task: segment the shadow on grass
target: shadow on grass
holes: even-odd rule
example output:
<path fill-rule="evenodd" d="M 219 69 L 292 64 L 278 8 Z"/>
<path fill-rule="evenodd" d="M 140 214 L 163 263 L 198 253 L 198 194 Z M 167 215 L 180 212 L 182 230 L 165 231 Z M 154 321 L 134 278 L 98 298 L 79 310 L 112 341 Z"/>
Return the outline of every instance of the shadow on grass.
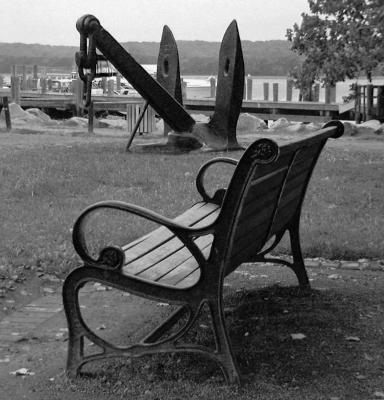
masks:
<path fill-rule="evenodd" d="M 384 342 L 378 335 L 375 320 L 362 318 L 363 313 L 369 314 L 377 299 L 375 295 L 371 296 L 369 292 L 345 294 L 329 290 L 323 291 L 314 290 L 309 293 L 301 293 L 297 287 L 272 286 L 261 290 L 242 290 L 228 294 L 225 299 L 225 308 L 226 320 L 233 347 L 241 372 L 245 377 L 246 383 L 267 382 L 276 385 L 310 385 L 315 381 L 331 382 L 342 379 L 355 379 L 356 371 L 374 373 L 380 369 L 380 361 L 366 354 L 380 347 L 379 341 Z M 146 357 L 135 360 L 126 360 L 104 361 L 87 368 L 88 372 L 82 375 L 86 379 L 108 382 L 112 386 L 119 382 L 135 381 L 159 383 L 166 381 L 188 381 L 195 384 L 202 384 L 211 382 L 224 383 L 220 368 L 213 362 L 201 356 L 189 355 L 171 354 Z M 187 338 L 205 345 L 214 346 L 208 313 L 201 316 L 194 329 L 188 334 Z M 300 340 L 294 340 L 290 334 L 300 333 L 306 336 Z"/>

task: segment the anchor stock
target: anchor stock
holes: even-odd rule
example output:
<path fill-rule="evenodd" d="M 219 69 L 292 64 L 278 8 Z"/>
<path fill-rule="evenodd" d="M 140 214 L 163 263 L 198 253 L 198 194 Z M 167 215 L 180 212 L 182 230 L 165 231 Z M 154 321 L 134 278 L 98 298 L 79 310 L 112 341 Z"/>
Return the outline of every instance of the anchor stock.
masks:
<path fill-rule="evenodd" d="M 92 80 L 96 75 L 96 65 L 98 58 L 110 61 L 124 78 L 128 80 L 140 94 L 155 110 L 164 121 L 174 132 L 172 140 L 172 145 L 182 144 L 184 138 L 192 137 L 214 150 L 228 150 L 240 148 L 236 138 L 236 126 L 242 103 L 244 83 L 244 65 L 240 39 L 236 21 L 232 21 L 224 35 L 220 49 L 216 104 L 213 115 L 208 123 L 197 123 L 182 105 L 180 70 L 177 46 L 171 31 L 168 27 L 164 27 L 158 60 L 157 72 L 158 76 L 157 81 L 148 74 L 144 69 L 101 25 L 97 18 L 91 15 L 85 15 L 77 21 L 76 27 L 80 34 L 80 51 L 76 53 L 76 61 L 80 77 L 86 86 L 86 102 L 90 101 Z M 96 54 L 96 48 L 103 54 Z"/>

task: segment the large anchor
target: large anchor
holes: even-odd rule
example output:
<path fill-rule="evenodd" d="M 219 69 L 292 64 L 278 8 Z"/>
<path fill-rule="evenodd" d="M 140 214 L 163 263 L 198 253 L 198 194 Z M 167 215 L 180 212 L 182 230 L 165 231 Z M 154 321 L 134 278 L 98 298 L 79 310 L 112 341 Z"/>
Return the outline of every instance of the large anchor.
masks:
<path fill-rule="evenodd" d="M 171 32 L 168 27 L 164 27 L 158 62 L 157 80 L 151 77 L 146 71 L 101 25 L 97 18 L 91 15 L 86 15 L 78 19 L 76 26 L 80 34 L 80 51 L 76 53 L 76 62 L 79 74 L 85 86 L 85 106 L 90 105 L 91 97 L 92 81 L 98 75 L 96 69 L 98 60 L 109 60 L 124 78 L 128 80 L 137 91 L 173 131 L 168 136 L 168 144 L 184 149 L 191 139 L 214 150 L 231 150 L 240 148 L 236 136 L 236 127 L 242 104 L 244 84 L 244 64 L 239 34 L 236 21 L 232 22 L 226 30 L 220 49 L 216 99 L 214 112 L 209 122 L 205 123 L 197 123 L 186 110 L 182 104 L 179 61 L 176 43 Z M 103 54 L 97 54 L 97 49 Z"/>

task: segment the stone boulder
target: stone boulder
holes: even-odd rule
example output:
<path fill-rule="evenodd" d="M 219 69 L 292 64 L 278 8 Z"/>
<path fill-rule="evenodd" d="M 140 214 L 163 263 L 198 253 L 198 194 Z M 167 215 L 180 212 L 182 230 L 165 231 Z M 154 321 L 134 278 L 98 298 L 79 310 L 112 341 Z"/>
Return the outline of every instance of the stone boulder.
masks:
<path fill-rule="evenodd" d="M 164 123 L 163 119 L 160 119 L 156 120 L 155 126 L 155 130 L 159 132 L 164 132 Z"/>
<path fill-rule="evenodd" d="M 27 109 L 26 112 L 38 118 L 44 122 L 50 122 L 52 121 L 49 115 L 48 115 L 42 111 L 38 108 L 29 108 L 31 109 Z"/>
<path fill-rule="evenodd" d="M 72 117 L 72 118 L 65 120 L 62 122 L 64 126 L 73 127 L 87 127 L 88 125 L 88 120 L 87 118 L 79 117 Z"/>
<path fill-rule="evenodd" d="M 291 124 L 286 118 L 279 118 L 279 119 L 273 122 L 272 123 L 269 128 L 271 130 L 277 130 L 281 129 L 286 128 Z"/>
<path fill-rule="evenodd" d="M 306 131 L 311 132 L 318 130 L 322 128 L 323 124 L 318 122 L 313 122 L 306 124 L 305 129 L 306 127 Z"/>
<path fill-rule="evenodd" d="M 201 123 L 208 123 L 210 119 L 210 117 L 206 115 L 202 114 L 191 114 L 191 116 L 196 122 Z"/>
<path fill-rule="evenodd" d="M 373 132 L 377 135 L 383 135 L 384 133 L 384 123 L 382 124 Z"/>
<path fill-rule="evenodd" d="M 115 129 L 120 129 L 127 130 L 127 122 L 126 120 L 121 118 L 115 119 L 104 118 L 97 121 L 101 124 L 103 125 L 99 127 L 103 127 Z"/>
<path fill-rule="evenodd" d="M 381 124 L 380 121 L 376 120 L 370 120 L 360 124 L 356 125 L 357 132 L 356 135 L 371 135 L 375 134 L 375 132 L 381 128 Z"/>
<path fill-rule="evenodd" d="M 306 124 L 301 122 L 296 122 L 298 123 L 293 123 L 283 128 L 284 132 L 291 133 L 303 133 L 307 132 L 307 126 Z"/>
<path fill-rule="evenodd" d="M 358 133 L 357 127 L 355 123 L 353 122 L 347 121 L 343 121 L 344 129 L 344 136 L 356 136 Z"/>
<path fill-rule="evenodd" d="M 18 104 L 14 103 L 10 103 L 9 106 L 10 115 L 12 123 L 16 123 L 17 124 L 19 123 L 23 124 L 28 123 L 36 123 L 41 121 L 39 118 L 29 113 L 21 108 Z M 5 120 L 5 116 L 4 109 L 2 109 L 0 116 L 1 120 Z"/>
<path fill-rule="evenodd" d="M 83 128 L 88 127 L 88 118 L 80 117 L 72 117 L 72 118 L 65 120 L 62 122 L 64 126 L 72 127 L 76 127 Z M 94 118 L 93 123 L 94 128 L 108 128 L 109 126 L 108 124 L 101 121 L 96 118 Z"/>
<path fill-rule="evenodd" d="M 267 125 L 264 120 L 261 119 L 253 115 L 246 113 L 242 114 L 240 114 L 237 124 L 237 132 L 255 132 L 255 131 L 267 129 Z"/>

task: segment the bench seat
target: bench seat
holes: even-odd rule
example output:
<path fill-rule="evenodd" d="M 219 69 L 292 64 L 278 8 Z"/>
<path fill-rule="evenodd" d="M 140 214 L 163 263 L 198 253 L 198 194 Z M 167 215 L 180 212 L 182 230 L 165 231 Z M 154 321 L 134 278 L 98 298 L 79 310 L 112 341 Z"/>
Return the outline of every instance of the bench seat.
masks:
<path fill-rule="evenodd" d="M 164 227 L 160 227 L 152 232 L 123 247 L 125 255 L 125 260 L 124 265 L 121 271 L 122 275 L 133 275 L 139 278 L 156 282 L 160 284 L 182 288 L 190 286 L 197 282 L 200 275 L 199 270 L 199 266 L 196 260 L 185 246 L 174 234 Z M 201 227 L 212 223 L 218 216 L 220 209 L 219 205 L 207 202 L 199 202 L 174 220 L 188 226 Z M 206 258 L 208 258 L 213 238 L 211 234 L 197 238 L 194 242 L 202 252 Z"/>

